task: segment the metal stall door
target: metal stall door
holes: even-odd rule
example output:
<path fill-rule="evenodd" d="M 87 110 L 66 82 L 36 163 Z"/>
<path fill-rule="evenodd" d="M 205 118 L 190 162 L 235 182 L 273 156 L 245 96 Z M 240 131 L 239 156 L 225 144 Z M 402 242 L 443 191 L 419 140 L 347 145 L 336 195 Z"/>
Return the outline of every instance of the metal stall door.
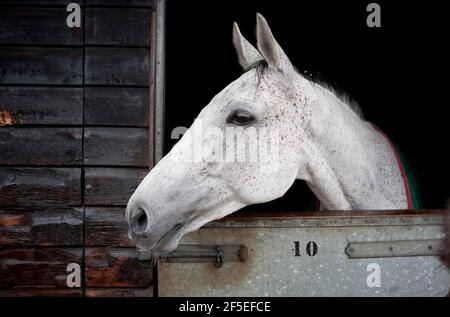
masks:
<path fill-rule="evenodd" d="M 449 292 L 450 274 L 440 262 L 438 256 L 440 244 L 443 237 L 444 212 L 432 211 L 416 213 L 405 211 L 401 212 L 355 212 L 323 213 L 312 215 L 299 214 L 293 215 L 274 214 L 267 216 L 234 216 L 213 223 L 184 237 L 179 248 L 170 257 L 163 259 L 158 268 L 158 296 L 444 296 Z"/>

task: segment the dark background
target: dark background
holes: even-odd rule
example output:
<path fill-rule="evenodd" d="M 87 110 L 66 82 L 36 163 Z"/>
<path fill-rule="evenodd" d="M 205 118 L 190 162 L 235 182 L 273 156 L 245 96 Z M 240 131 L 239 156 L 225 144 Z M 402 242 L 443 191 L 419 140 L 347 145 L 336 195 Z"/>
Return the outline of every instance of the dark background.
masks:
<path fill-rule="evenodd" d="M 439 93 L 447 88 L 438 76 L 444 70 L 443 57 L 446 53 L 444 31 L 444 11 L 437 2 L 423 2 L 419 5 L 405 1 L 377 1 L 381 6 L 381 28 L 368 28 L 366 24 L 366 7 L 371 1 L 229 1 L 172 1 L 168 0 L 167 16 L 166 140 L 166 152 L 176 141 L 169 139 L 172 128 L 179 126 L 189 126 L 202 108 L 207 105 L 211 98 L 242 73 L 231 42 L 232 22 L 237 21 L 243 34 L 250 42 L 255 43 L 255 32 L 256 12 L 263 14 L 268 21 L 276 38 L 297 68 L 312 74 L 313 78 L 326 81 L 342 91 L 347 92 L 361 107 L 366 119 L 378 125 L 405 153 L 415 168 L 419 179 L 426 208 L 443 208 L 449 195 L 448 174 L 448 127 L 445 109 L 449 102 Z M 294 210 L 307 209 L 305 196 L 307 189 L 303 182 L 297 181 L 284 197 L 273 202 L 247 209 Z"/>

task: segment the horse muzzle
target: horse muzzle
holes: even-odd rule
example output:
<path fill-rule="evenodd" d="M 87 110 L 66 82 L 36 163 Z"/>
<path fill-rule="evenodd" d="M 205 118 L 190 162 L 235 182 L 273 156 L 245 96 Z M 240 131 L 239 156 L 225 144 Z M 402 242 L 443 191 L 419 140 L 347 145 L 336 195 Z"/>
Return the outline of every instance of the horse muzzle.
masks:
<path fill-rule="evenodd" d="M 129 202 L 126 213 L 128 224 L 128 236 L 136 245 L 140 249 L 147 251 L 156 251 L 161 252 L 172 251 L 177 245 L 184 232 L 185 222 L 175 213 L 162 212 L 162 210 L 150 208 L 144 204 L 132 199 Z"/>

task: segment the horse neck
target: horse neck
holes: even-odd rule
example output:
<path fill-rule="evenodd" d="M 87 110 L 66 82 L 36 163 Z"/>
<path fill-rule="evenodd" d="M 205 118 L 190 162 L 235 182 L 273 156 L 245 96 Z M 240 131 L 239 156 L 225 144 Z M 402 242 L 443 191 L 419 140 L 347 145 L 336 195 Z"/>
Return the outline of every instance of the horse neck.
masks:
<path fill-rule="evenodd" d="M 368 122 L 362 120 L 352 109 L 329 90 L 317 84 L 310 83 L 309 88 L 305 90 L 305 79 L 299 81 L 299 88 L 306 92 L 309 102 L 305 104 L 306 110 L 310 112 L 310 121 L 304 132 L 305 136 L 302 139 L 300 152 L 301 157 L 306 158 L 299 170 L 297 178 L 305 180 L 322 204 L 327 209 L 352 209 L 354 204 L 348 192 L 346 185 L 351 183 L 354 179 L 363 180 L 369 177 L 367 170 L 361 162 L 370 156 L 371 150 L 367 148 L 367 140 L 374 137 L 373 130 Z"/>

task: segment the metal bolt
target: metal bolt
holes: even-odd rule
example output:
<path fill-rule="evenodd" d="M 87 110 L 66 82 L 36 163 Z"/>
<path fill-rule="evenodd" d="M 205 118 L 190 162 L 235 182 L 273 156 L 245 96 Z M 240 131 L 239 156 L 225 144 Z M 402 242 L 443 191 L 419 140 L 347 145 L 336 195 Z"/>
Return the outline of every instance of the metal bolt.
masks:
<path fill-rule="evenodd" d="M 216 268 L 219 268 L 223 266 L 223 255 L 222 251 L 218 245 L 216 248 L 217 254 L 215 258 L 214 264 Z"/>

